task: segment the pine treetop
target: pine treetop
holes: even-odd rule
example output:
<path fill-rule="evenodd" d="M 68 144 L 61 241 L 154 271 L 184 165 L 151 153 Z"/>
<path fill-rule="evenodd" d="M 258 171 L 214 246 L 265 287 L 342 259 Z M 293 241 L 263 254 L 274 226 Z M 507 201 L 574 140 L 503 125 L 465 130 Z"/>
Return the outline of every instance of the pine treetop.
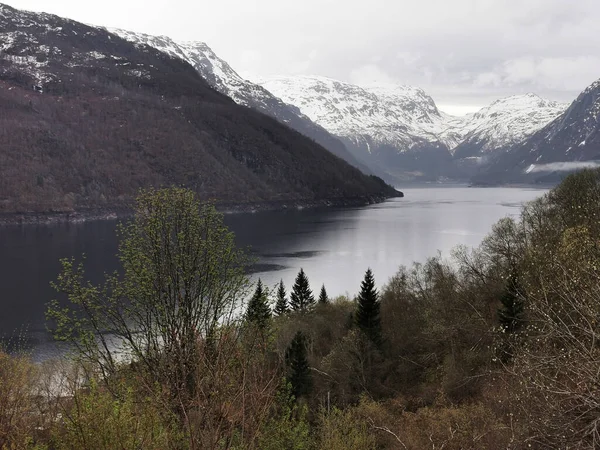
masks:
<path fill-rule="evenodd" d="M 302 268 L 301 268 L 296 278 L 290 297 L 290 308 L 295 311 L 307 312 L 314 306 L 315 300 L 309 285 L 308 277 L 307 277 Z"/>
<path fill-rule="evenodd" d="M 245 317 L 248 322 L 256 325 L 261 328 L 265 328 L 267 327 L 272 315 L 271 310 L 268 304 L 268 296 L 266 291 L 263 286 L 262 281 L 259 279 L 254 293 L 248 304 Z"/>
<path fill-rule="evenodd" d="M 279 316 L 284 314 L 288 312 L 288 303 L 286 297 L 286 292 L 283 280 L 280 280 L 277 291 L 277 298 L 274 310 L 275 314 Z"/>
<path fill-rule="evenodd" d="M 355 316 L 355 322 L 359 329 L 376 345 L 380 345 L 382 340 L 381 331 L 380 308 L 379 295 L 375 285 L 374 275 L 369 267 L 365 274 L 357 300 L 357 306 Z"/>
<path fill-rule="evenodd" d="M 324 283 L 321 288 L 320 294 L 318 300 L 319 304 L 328 304 L 330 301 L 325 288 L 325 287 Z"/>

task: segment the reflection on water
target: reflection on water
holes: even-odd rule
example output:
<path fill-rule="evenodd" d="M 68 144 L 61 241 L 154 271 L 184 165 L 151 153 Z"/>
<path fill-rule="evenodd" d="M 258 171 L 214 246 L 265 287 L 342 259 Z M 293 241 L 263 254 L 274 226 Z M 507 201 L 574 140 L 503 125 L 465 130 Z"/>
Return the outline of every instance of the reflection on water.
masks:
<path fill-rule="evenodd" d="M 225 221 L 235 232 L 238 245 L 251 248 L 251 253 L 258 259 L 252 270 L 269 286 L 273 286 L 282 278 L 289 290 L 300 267 L 306 271 L 315 293 L 324 282 L 331 296 L 356 293 L 365 270 L 371 267 L 379 284 L 384 284 L 400 265 L 408 265 L 440 252 L 445 255 L 458 244 L 477 246 L 496 221 L 505 216 L 518 214 L 520 205 L 542 194 L 541 190 L 508 188 L 471 188 L 451 186 L 404 189 L 405 197 L 362 208 L 271 212 L 226 216 Z M 86 254 L 87 275 L 94 282 L 100 282 L 104 273 L 117 269 L 115 222 L 94 222 L 82 224 L 41 227 L 16 227 L 0 229 L 0 272 L 2 312 L 0 316 L 0 336 L 21 331 L 38 353 L 48 353 L 52 347 L 44 325 L 45 304 L 55 296 L 49 284 L 60 271 L 59 259 Z"/>

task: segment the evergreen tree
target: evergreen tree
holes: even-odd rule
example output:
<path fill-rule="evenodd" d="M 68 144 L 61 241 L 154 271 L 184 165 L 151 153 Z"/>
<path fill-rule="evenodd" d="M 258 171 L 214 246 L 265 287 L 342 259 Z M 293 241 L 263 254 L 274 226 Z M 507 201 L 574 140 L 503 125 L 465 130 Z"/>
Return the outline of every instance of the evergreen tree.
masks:
<path fill-rule="evenodd" d="M 511 334 L 520 330 L 524 323 L 524 303 L 517 277 L 513 275 L 510 279 L 504 295 L 500 298 L 502 306 L 498 311 L 498 319 L 503 330 L 507 333 Z"/>
<path fill-rule="evenodd" d="M 378 347 L 382 342 L 379 295 L 375 287 L 375 283 L 372 271 L 370 268 L 366 272 L 364 278 L 361 284 L 361 289 L 358 298 L 358 303 L 355 315 L 355 322 L 359 329 Z"/>
<path fill-rule="evenodd" d="M 271 318 L 271 310 L 268 304 L 268 296 L 266 291 L 263 286 L 262 282 L 259 278 L 254 294 L 248 304 L 245 317 L 248 322 L 257 325 L 259 328 L 264 329 L 268 326 L 269 321 Z"/>
<path fill-rule="evenodd" d="M 329 302 L 329 298 L 326 291 L 325 286 L 324 284 L 323 284 L 321 289 L 318 301 L 321 304 L 328 304 Z"/>
<path fill-rule="evenodd" d="M 307 339 L 301 331 L 297 331 L 286 351 L 286 364 L 288 368 L 288 380 L 291 384 L 292 392 L 296 398 L 306 395 L 311 391 L 312 385 L 312 381 L 307 356 Z"/>
<path fill-rule="evenodd" d="M 305 312 L 311 309 L 315 304 L 315 300 L 311 290 L 310 289 L 308 279 L 302 268 L 301 268 L 296 278 L 290 297 L 290 306 L 295 311 Z"/>
<path fill-rule="evenodd" d="M 283 280 L 280 280 L 277 291 L 277 298 L 275 306 L 274 311 L 276 315 L 280 316 L 288 312 L 288 305 L 286 297 L 286 292 Z"/>

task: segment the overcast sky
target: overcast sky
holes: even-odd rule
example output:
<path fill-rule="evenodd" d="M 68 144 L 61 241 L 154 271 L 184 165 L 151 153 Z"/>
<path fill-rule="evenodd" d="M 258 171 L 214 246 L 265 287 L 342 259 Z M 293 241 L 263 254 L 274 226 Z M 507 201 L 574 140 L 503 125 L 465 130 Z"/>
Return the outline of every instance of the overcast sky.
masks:
<path fill-rule="evenodd" d="M 249 78 L 301 74 L 326 76 L 358 84 L 389 83 L 409 84 L 424 88 L 442 109 L 453 114 L 476 109 L 502 96 L 532 92 L 551 99 L 567 102 L 572 101 L 583 88 L 600 77 L 600 0 L 302 0 L 298 1 L 280 0 L 106 0 L 89 2 L 84 0 L 0 0 L 18 8 L 50 12 L 83 22 L 169 36 L 175 39 L 204 41 L 242 75 Z"/>

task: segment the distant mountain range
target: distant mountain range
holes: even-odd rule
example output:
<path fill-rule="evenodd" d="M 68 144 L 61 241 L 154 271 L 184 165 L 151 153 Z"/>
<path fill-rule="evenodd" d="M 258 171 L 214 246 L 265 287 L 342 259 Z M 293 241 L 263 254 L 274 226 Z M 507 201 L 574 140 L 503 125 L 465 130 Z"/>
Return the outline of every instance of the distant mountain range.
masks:
<path fill-rule="evenodd" d="M 262 85 L 285 101 L 297 105 L 303 113 L 344 141 L 351 152 L 364 162 L 401 178 L 423 177 L 428 178 L 443 176 L 465 178 L 484 167 L 490 154 L 504 152 L 533 134 L 564 111 L 565 105 L 543 99 L 533 94 L 514 96 L 499 100 L 476 113 L 461 117 L 454 117 L 439 111 L 432 98 L 421 89 L 405 86 L 365 88 L 327 78 L 302 76 L 277 78 L 261 81 Z"/>
<path fill-rule="evenodd" d="M 491 183 L 522 182 L 555 182 L 568 173 L 586 167 L 595 167 L 600 164 L 600 80 L 597 80 L 584 90 L 566 110 L 552 121 L 516 146 L 512 146 L 508 151 L 496 155 L 483 174 L 475 177 L 475 181 L 486 184 Z"/>
<path fill-rule="evenodd" d="M 487 167 L 491 155 L 502 152 L 523 141 L 563 112 L 567 105 L 543 99 L 534 94 L 518 95 L 499 100 L 476 113 L 461 117 L 454 117 L 439 111 L 433 99 L 421 89 L 408 86 L 376 87 L 362 87 L 323 77 L 279 77 L 254 83 L 241 77 L 228 63 L 221 59 L 203 42 L 178 42 L 164 36 L 155 36 L 118 29 L 109 29 L 114 33 L 138 45 L 149 45 L 170 55 L 186 60 L 218 91 L 230 97 L 239 104 L 253 108 L 270 116 L 313 139 L 333 153 L 366 173 L 376 173 L 395 183 L 414 179 L 435 180 L 440 178 L 467 179 Z"/>
<path fill-rule="evenodd" d="M 375 173 L 394 183 L 415 180 L 431 180 L 450 179 L 492 183 L 544 181 L 560 177 L 570 169 L 592 164 L 596 157 L 593 138 L 597 125 L 597 114 L 594 109 L 597 86 L 590 86 L 572 106 L 541 98 L 531 93 L 499 99 L 476 113 L 456 118 L 439 110 L 431 97 L 421 89 L 409 86 L 391 86 L 363 87 L 323 77 L 304 76 L 280 77 L 252 82 L 241 77 L 205 44 L 200 42 L 176 42 L 166 37 L 157 37 L 121 30 L 109 30 L 139 45 L 149 45 L 188 62 L 217 90 L 240 104 L 263 112 L 318 142 L 330 151 L 366 173 Z M 572 163 L 560 166 L 542 166 L 544 160 Z M 576 133 L 575 129 L 588 136 L 585 140 Z"/>
<path fill-rule="evenodd" d="M 127 208 L 140 188 L 175 184 L 193 188 L 203 199 L 213 199 L 223 205 L 283 207 L 301 205 L 367 203 L 400 194 L 376 177 L 365 175 L 312 140 L 267 116 L 236 103 L 210 86 L 189 63 L 146 45 L 134 44 L 102 29 L 51 15 L 21 11 L 0 3 L 0 176 L 0 213 L 62 211 Z"/>
<path fill-rule="evenodd" d="M 368 201 L 398 194 L 372 173 L 398 185 L 407 181 L 471 180 L 484 184 L 552 181 L 577 168 L 593 165 L 600 159 L 599 129 L 599 81 L 587 88 L 570 107 L 529 94 L 502 98 L 473 114 L 457 118 L 440 111 L 433 100 L 423 89 L 407 86 L 359 86 L 323 77 L 297 76 L 250 81 L 243 78 L 203 42 L 177 42 L 167 37 L 85 25 L 55 16 L 22 11 L 0 4 L 0 140 L 0 212 L 108 207 L 128 204 L 138 188 L 149 185 L 182 184 L 224 204 L 320 204 Z"/>

